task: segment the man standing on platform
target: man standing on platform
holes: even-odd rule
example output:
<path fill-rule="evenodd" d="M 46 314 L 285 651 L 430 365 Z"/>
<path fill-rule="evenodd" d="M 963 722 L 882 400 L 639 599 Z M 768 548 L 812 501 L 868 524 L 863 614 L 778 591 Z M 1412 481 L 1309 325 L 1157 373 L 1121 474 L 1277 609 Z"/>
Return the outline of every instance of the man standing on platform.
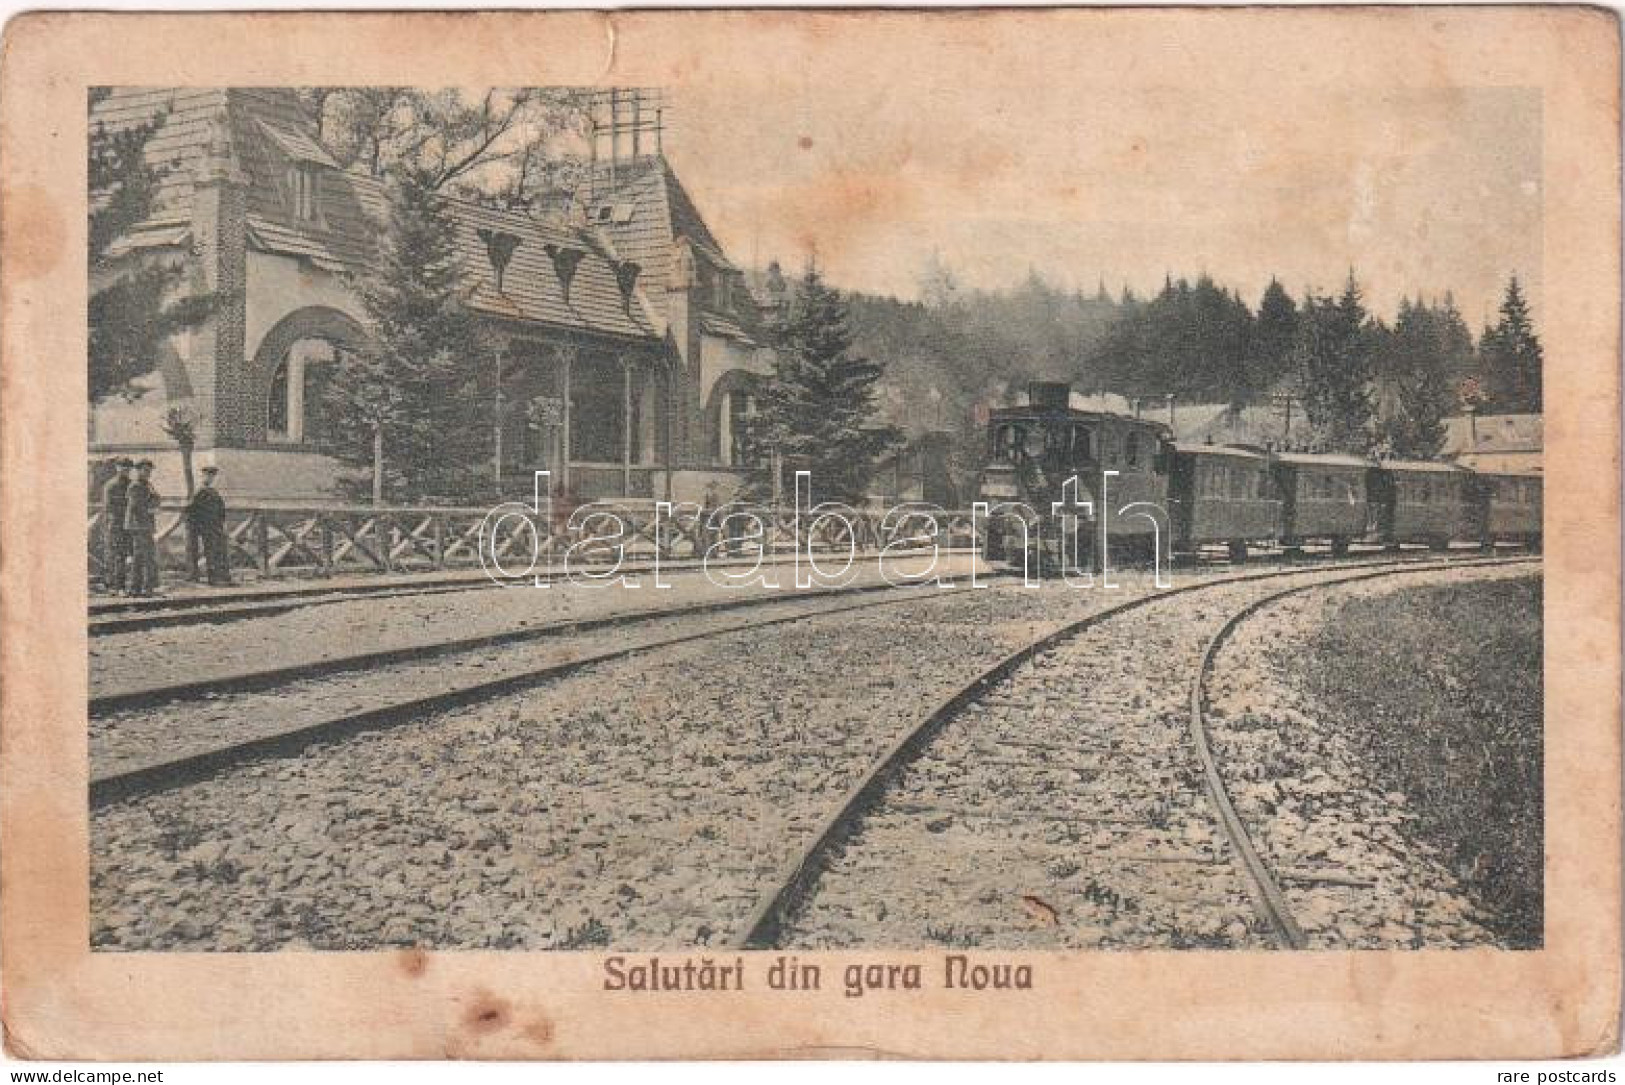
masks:
<path fill-rule="evenodd" d="M 720 535 L 712 523 L 720 505 L 719 490 L 716 480 L 711 480 L 705 485 L 699 512 L 698 529 L 698 537 L 700 544 L 697 548 L 698 552 L 696 556 L 703 560 L 708 556 L 710 548 L 716 543 Z"/>
<path fill-rule="evenodd" d="M 104 578 L 108 591 L 115 595 L 125 592 L 131 549 L 129 536 L 124 526 L 128 490 L 132 480 L 133 460 L 121 457 L 111 461 L 115 474 L 103 485 L 101 493 L 102 517 L 105 534 L 104 557 Z"/>
<path fill-rule="evenodd" d="M 233 582 L 230 574 L 228 546 L 225 529 L 226 505 L 215 484 L 220 470 L 214 466 L 203 467 L 201 485 L 194 493 L 186 509 L 188 527 L 200 539 L 209 584 L 216 586 L 230 586 Z"/>
<path fill-rule="evenodd" d="M 143 460 L 136 464 L 136 477 L 127 490 L 124 523 L 131 549 L 133 567 L 130 594 L 134 596 L 149 596 L 157 593 L 159 578 L 154 535 L 160 496 L 149 480 L 154 466 L 152 460 Z"/>

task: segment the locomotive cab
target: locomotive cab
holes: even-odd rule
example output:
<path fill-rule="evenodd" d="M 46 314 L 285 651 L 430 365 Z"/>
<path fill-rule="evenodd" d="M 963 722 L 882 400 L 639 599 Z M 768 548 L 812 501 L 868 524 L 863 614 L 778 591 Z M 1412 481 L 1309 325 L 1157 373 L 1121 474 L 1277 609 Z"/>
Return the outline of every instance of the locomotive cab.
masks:
<path fill-rule="evenodd" d="M 989 526 L 988 557 L 1005 561 L 1024 547 L 1045 571 L 1091 565 L 1103 535 L 1114 548 L 1149 553 L 1152 545 L 1168 546 L 1168 524 L 1158 521 L 1157 511 L 1164 507 L 1173 449 L 1165 426 L 1110 413 L 1075 409 L 1070 404 L 1069 385 L 1041 382 L 1029 386 L 1028 405 L 995 409 L 989 417 L 987 458 L 980 493 L 995 515 Z"/>

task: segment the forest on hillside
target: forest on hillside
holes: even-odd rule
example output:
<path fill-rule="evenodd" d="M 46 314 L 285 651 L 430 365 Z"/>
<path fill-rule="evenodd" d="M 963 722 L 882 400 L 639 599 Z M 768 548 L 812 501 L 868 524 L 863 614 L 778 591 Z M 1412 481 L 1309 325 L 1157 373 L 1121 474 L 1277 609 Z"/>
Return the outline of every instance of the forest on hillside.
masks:
<path fill-rule="evenodd" d="M 1402 299 L 1391 320 L 1370 311 L 1353 270 L 1339 295 L 1292 294 L 1276 279 L 1255 301 L 1203 274 L 1194 280 L 1170 276 L 1155 296 L 1061 289 L 1032 271 L 1016 286 L 995 292 L 960 289 L 948 271 L 935 261 L 922 281 L 920 301 L 848 294 L 855 351 L 886 367 L 879 400 L 884 418 L 912 435 L 932 429 L 960 430 L 968 426 L 977 405 L 1017 403 L 1030 379 L 1067 380 L 1079 391 L 1242 406 L 1285 393 L 1298 398 L 1328 445 L 1361 452 L 1383 444 L 1408 454 L 1430 455 L 1442 438 L 1440 419 L 1464 408 L 1517 414 L 1540 410 L 1540 346 L 1518 281 L 1510 278 L 1497 323 L 1474 336 L 1451 297 Z"/>

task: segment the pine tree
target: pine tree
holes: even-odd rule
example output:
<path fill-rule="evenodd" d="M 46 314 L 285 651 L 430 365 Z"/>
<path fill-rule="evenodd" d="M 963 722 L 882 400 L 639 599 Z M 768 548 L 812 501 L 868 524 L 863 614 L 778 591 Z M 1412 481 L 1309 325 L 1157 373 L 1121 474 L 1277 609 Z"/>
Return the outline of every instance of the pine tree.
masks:
<path fill-rule="evenodd" d="M 161 112 L 149 121 L 111 131 L 99 120 L 90 126 L 87 161 L 89 201 L 88 234 L 88 394 L 92 405 L 116 394 L 130 394 L 132 382 L 157 368 L 163 343 L 172 335 L 206 319 L 213 305 L 209 296 L 175 296 L 186 275 L 184 267 L 115 251 L 113 244 L 154 214 L 159 186 L 166 169 L 148 161 L 147 144 L 167 118 Z M 92 108 L 111 93 L 105 88 L 94 88 L 88 98 Z"/>
<path fill-rule="evenodd" d="M 420 177 L 402 172 L 389 179 L 387 216 L 379 233 L 376 258 L 354 284 L 369 318 L 371 341 L 363 352 L 343 355 L 323 395 L 339 459 L 378 471 L 373 486 L 391 501 L 411 501 L 436 496 L 468 497 L 477 458 L 488 444 L 490 427 L 479 425 L 478 374 L 487 351 L 472 315 L 463 307 L 455 253 L 455 225 L 446 212 L 444 202 Z"/>
<path fill-rule="evenodd" d="M 1382 328 L 1378 367 L 1379 375 L 1392 391 L 1392 402 L 1377 428 L 1378 439 L 1395 455 L 1413 459 L 1430 459 L 1437 455 L 1445 440 L 1444 418 L 1451 406 L 1451 368 L 1459 362 L 1451 355 L 1461 347 L 1456 341 L 1460 316 L 1451 309 L 1437 310 L 1403 298 L 1393 330 Z"/>
<path fill-rule="evenodd" d="M 1293 347 L 1298 333 L 1298 307 L 1279 281 L 1273 277 L 1260 300 L 1249 360 L 1247 383 L 1249 393 L 1254 397 L 1264 394 L 1291 369 Z"/>
<path fill-rule="evenodd" d="M 1323 445 L 1330 451 L 1362 453 L 1371 448 L 1373 406 L 1370 394 L 1373 365 L 1372 335 L 1359 288 L 1351 269 L 1343 294 L 1337 299 L 1310 297 L 1304 305 L 1297 349 L 1303 384 L 1305 410 Z"/>
<path fill-rule="evenodd" d="M 813 501 L 837 500 L 855 503 L 862 501 L 875 460 L 898 443 L 900 436 L 894 428 L 874 425 L 875 385 L 885 367 L 852 355 L 847 305 L 838 292 L 824 283 L 816 267 L 809 267 L 792 299 L 771 330 L 775 354 L 775 372 L 764 388 L 758 415 L 749 428 L 748 438 L 755 467 L 749 482 L 757 497 L 768 497 L 774 490 L 774 465 L 779 469 L 779 492 L 787 497 L 793 493 L 795 471 L 804 470 L 811 473 Z"/>
<path fill-rule="evenodd" d="M 1488 385 L 1487 389 L 1493 409 L 1509 413 L 1539 413 L 1542 408 L 1542 376 L 1543 352 L 1518 281 L 1515 274 L 1510 280 L 1500 310 L 1500 321 L 1493 327 L 1485 330 L 1480 343 L 1481 367 Z"/>
<path fill-rule="evenodd" d="M 1454 396 L 1463 383 L 1476 374 L 1477 362 L 1472 334 L 1458 308 L 1452 293 L 1447 291 L 1441 304 L 1435 307 L 1434 312 L 1437 323 L 1436 333 L 1441 355 L 1441 366 L 1448 380 Z"/>

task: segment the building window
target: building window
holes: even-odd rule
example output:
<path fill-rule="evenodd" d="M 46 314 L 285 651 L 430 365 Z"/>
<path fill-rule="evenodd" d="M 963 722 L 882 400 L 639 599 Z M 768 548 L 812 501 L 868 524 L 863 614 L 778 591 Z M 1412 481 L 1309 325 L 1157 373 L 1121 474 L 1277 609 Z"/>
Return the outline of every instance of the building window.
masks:
<path fill-rule="evenodd" d="M 753 413 L 754 404 L 751 397 L 742 393 L 736 392 L 729 395 L 730 426 L 731 438 L 730 461 L 734 464 L 744 464 L 747 459 L 747 444 L 749 421 Z"/>
<path fill-rule="evenodd" d="M 1095 458 L 1093 431 L 1087 426 L 1075 424 L 1072 428 L 1072 461 L 1076 466 L 1091 463 Z"/>
<path fill-rule="evenodd" d="M 723 466 L 743 466 L 748 462 L 747 445 L 749 423 L 754 413 L 754 401 L 751 396 L 741 391 L 722 393 L 722 399 L 718 413 L 717 446 L 717 461 Z"/>
<path fill-rule="evenodd" d="M 290 208 L 295 218 L 304 221 L 313 221 L 316 217 L 316 201 L 317 179 L 316 168 L 306 164 L 294 164 L 288 168 L 287 175 Z"/>
<path fill-rule="evenodd" d="M 267 433 L 272 440 L 287 440 L 289 420 L 288 410 L 289 398 L 288 361 L 283 358 L 277 365 L 270 382 L 267 407 Z"/>

